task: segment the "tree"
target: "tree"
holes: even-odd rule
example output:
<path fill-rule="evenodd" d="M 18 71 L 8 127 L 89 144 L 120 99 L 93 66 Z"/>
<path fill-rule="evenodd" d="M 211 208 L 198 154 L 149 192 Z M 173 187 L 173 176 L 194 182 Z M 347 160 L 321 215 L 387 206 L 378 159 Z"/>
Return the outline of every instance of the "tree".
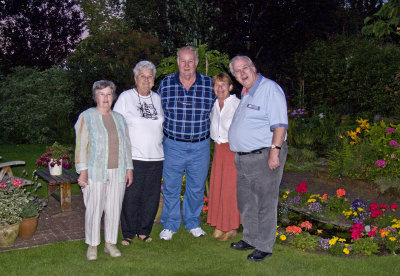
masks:
<path fill-rule="evenodd" d="M 137 31 L 121 32 L 114 31 L 90 36 L 82 41 L 71 55 L 67 59 L 66 65 L 72 76 L 74 87 L 71 87 L 72 94 L 75 100 L 77 113 L 93 105 L 93 101 L 90 93 L 92 82 L 102 79 L 107 79 L 113 81 L 117 86 L 118 93 L 132 87 L 134 82 L 132 74 L 132 68 L 141 60 L 147 60 L 152 61 L 156 66 L 161 59 L 161 48 L 158 39 L 147 33 Z"/>
<path fill-rule="evenodd" d="M 75 0 L 55 0 L 51 1 L 47 0 L 2 0 L 0 3 L 0 58 L 4 64 L 5 70 L 17 66 L 35 66 L 42 69 L 47 68 L 58 63 L 66 57 L 74 48 L 80 40 L 84 25 L 84 21 L 80 10 Z"/>
<path fill-rule="evenodd" d="M 394 40 L 399 41 L 400 29 L 400 0 L 391 0 L 384 5 L 377 13 L 370 17 L 366 17 L 364 21 L 365 25 L 362 30 L 363 34 L 368 35 L 373 35 L 377 37 L 392 36 Z"/>
<path fill-rule="evenodd" d="M 126 0 L 126 19 L 128 26 L 132 29 L 149 32 L 159 38 L 165 54 L 169 55 L 174 54 L 175 49 L 190 44 L 195 46 L 209 42 L 216 36 L 215 20 L 220 13 L 211 0 L 156 0 L 152 1 L 138 0 Z"/>
<path fill-rule="evenodd" d="M 87 30 L 89 31 L 90 35 L 95 35 L 104 32 L 117 31 L 121 31 L 126 29 L 126 25 L 124 20 L 125 10 L 125 0 L 78 0 L 86 19 Z"/>

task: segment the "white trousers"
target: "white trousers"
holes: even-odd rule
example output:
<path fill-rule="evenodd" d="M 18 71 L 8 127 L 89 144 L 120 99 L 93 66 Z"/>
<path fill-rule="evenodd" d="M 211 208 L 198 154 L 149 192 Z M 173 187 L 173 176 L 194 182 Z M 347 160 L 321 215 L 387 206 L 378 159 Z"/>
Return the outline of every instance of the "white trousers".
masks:
<path fill-rule="evenodd" d="M 86 208 L 85 215 L 85 243 L 92 246 L 96 246 L 100 244 L 100 227 L 102 215 L 104 211 L 104 238 L 106 242 L 113 244 L 117 244 L 118 232 L 122 203 L 126 186 L 126 183 L 118 183 L 118 169 L 107 169 L 107 179 L 106 183 L 88 180 L 88 185 L 82 188 L 84 203 Z"/>

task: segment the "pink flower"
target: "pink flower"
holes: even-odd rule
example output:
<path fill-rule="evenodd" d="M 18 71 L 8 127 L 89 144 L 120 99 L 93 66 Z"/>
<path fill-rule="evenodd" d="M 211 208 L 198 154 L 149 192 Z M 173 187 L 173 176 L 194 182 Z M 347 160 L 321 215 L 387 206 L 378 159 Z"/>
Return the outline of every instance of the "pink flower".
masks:
<path fill-rule="evenodd" d="M 301 228 L 306 228 L 304 229 L 310 230 L 312 228 L 312 224 L 308 221 L 304 221 L 301 225 Z"/>
<path fill-rule="evenodd" d="M 389 145 L 394 146 L 400 146 L 400 144 L 394 140 L 391 140 L 389 143 Z"/>
<path fill-rule="evenodd" d="M 388 208 L 388 206 L 384 204 L 381 204 L 380 207 L 380 209 L 385 210 L 389 209 Z"/>
<path fill-rule="evenodd" d="M 391 204 L 390 208 L 393 212 L 394 211 L 398 208 L 398 205 L 395 204 Z"/>
<path fill-rule="evenodd" d="M 12 185 L 13 185 L 17 187 L 22 187 L 22 183 L 21 179 L 17 178 L 14 178 L 12 181 Z"/>
<path fill-rule="evenodd" d="M 391 133 L 393 133 L 395 130 L 395 128 L 388 128 L 387 130 L 386 128 L 386 132 Z"/>
<path fill-rule="evenodd" d="M 294 190 L 300 194 L 306 193 L 307 192 L 307 188 L 308 184 L 306 182 L 302 182 L 295 185 L 298 187 Z"/>
<path fill-rule="evenodd" d="M 377 209 L 379 206 L 380 205 L 376 202 L 374 202 L 370 204 L 370 209 L 369 207 L 368 212 L 372 212 L 370 211 Z"/>
<path fill-rule="evenodd" d="M 387 161 L 382 160 L 378 160 L 375 162 L 376 166 L 383 167 L 385 167 L 387 163 L 385 162 Z"/>
<path fill-rule="evenodd" d="M 377 233 L 375 231 L 372 231 L 368 232 L 368 235 L 369 237 L 373 236 L 377 236 Z"/>
<path fill-rule="evenodd" d="M 7 186 L 7 184 L 3 182 L 0 182 L 0 188 L 6 188 Z"/>
<path fill-rule="evenodd" d="M 372 218 L 376 218 L 383 214 L 382 210 L 378 209 L 375 209 L 371 211 L 371 216 Z"/>
<path fill-rule="evenodd" d="M 391 153 L 391 157 L 390 155 L 391 159 L 396 159 L 396 155 L 392 154 Z"/>

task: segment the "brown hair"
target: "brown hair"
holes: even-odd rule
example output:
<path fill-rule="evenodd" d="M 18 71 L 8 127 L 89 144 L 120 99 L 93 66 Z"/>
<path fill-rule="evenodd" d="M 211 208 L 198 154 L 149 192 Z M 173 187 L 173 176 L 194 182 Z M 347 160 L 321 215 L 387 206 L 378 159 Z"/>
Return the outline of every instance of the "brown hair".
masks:
<path fill-rule="evenodd" d="M 229 86 L 233 84 L 232 80 L 228 74 L 224 72 L 222 72 L 214 76 L 212 80 L 213 84 L 213 88 L 215 84 L 218 81 L 220 81 L 228 83 Z"/>

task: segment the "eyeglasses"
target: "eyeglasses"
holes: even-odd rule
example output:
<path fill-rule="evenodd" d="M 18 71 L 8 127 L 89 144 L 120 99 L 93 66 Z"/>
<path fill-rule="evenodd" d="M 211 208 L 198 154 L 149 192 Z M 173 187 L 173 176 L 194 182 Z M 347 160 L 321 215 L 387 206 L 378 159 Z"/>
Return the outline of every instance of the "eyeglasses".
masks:
<path fill-rule="evenodd" d="M 235 75 L 240 73 L 243 72 L 248 72 L 250 70 L 250 66 L 245 66 L 240 69 L 238 69 L 234 70 Z"/>

